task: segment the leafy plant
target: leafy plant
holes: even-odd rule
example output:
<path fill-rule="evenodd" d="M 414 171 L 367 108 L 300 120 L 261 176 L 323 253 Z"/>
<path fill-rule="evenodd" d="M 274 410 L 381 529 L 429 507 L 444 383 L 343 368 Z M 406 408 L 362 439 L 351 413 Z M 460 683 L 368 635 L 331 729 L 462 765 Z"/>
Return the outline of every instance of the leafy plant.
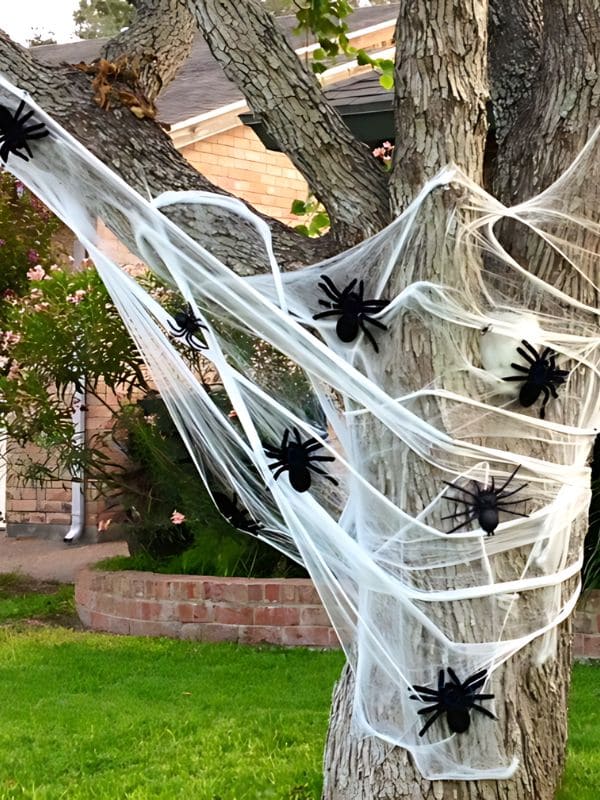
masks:
<path fill-rule="evenodd" d="M 325 209 L 314 196 L 309 194 L 305 201 L 297 199 L 294 200 L 291 207 L 291 213 L 300 217 L 306 217 L 303 223 L 294 226 L 295 230 L 308 237 L 317 237 L 323 235 L 330 228 L 330 219 Z"/>

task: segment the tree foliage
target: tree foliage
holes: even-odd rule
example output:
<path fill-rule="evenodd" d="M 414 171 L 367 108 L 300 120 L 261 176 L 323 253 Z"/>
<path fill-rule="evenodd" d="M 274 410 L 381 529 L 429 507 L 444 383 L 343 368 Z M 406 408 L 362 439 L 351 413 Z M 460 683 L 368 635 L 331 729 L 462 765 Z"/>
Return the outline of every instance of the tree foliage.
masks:
<path fill-rule="evenodd" d="M 81 39 L 94 39 L 114 36 L 130 24 L 135 14 L 135 8 L 126 0 L 79 0 L 79 6 L 73 15 L 76 26 L 75 32 Z"/>

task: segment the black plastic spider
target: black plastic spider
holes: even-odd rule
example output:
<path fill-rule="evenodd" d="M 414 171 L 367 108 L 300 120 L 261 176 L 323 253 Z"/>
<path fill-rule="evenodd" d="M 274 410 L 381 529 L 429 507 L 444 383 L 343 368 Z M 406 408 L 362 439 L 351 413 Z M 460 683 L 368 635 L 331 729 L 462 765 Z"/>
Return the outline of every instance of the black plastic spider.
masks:
<path fill-rule="evenodd" d="M 524 382 L 519 394 L 519 402 L 521 406 L 528 407 L 534 404 L 543 391 L 544 397 L 540 411 L 540 418 L 545 419 L 545 408 L 551 394 L 556 400 L 558 398 L 556 386 L 564 383 L 570 371 L 557 369 L 555 361 L 557 356 L 555 351 L 548 347 L 539 352 L 527 340 L 522 340 L 522 344 L 526 350 L 521 347 L 517 347 L 517 352 L 530 366 L 525 366 L 515 363 L 511 363 L 511 367 L 526 374 L 506 377 L 502 380 L 509 381 Z"/>
<path fill-rule="evenodd" d="M 487 677 L 487 671 L 483 670 L 471 676 L 461 683 L 452 667 L 446 667 L 450 680 L 445 682 L 445 670 L 441 669 L 439 673 L 437 690 L 421 686 L 414 686 L 413 690 L 418 693 L 410 695 L 410 699 L 430 704 L 418 711 L 420 715 L 433 713 L 419 733 L 421 738 L 429 728 L 441 715 L 445 713 L 449 728 L 455 733 L 465 733 L 471 724 L 470 709 L 478 711 L 492 719 L 498 719 L 495 715 L 475 701 L 489 700 L 494 698 L 494 694 L 477 694 L 476 690 L 483 686 Z"/>
<path fill-rule="evenodd" d="M 311 477 L 310 470 L 324 476 L 337 486 L 338 481 L 325 471 L 311 462 L 317 461 L 322 462 L 334 461 L 334 456 L 322 456 L 313 454 L 323 446 L 313 437 L 303 443 L 298 430 L 295 426 L 292 430 L 296 440 L 290 442 L 290 429 L 286 428 L 279 448 L 268 446 L 264 448 L 268 457 L 278 459 L 268 467 L 276 471 L 273 478 L 277 479 L 282 472 L 289 471 L 289 478 L 290 484 L 297 492 L 303 492 L 309 489 L 311 485 Z"/>
<path fill-rule="evenodd" d="M 25 124 L 33 117 L 34 111 L 22 114 L 26 103 L 23 99 L 14 114 L 6 106 L 0 105 L 0 158 L 6 164 L 10 152 L 26 161 L 33 156 L 27 140 L 32 139 L 41 139 L 50 133 L 43 122 L 30 125 Z M 24 149 L 28 155 L 18 152 Z"/>
<path fill-rule="evenodd" d="M 191 304 L 187 304 L 186 308 L 177 312 L 174 316 L 177 327 L 168 320 L 168 324 L 174 337 L 181 338 L 195 351 L 200 351 L 208 348 L 208 345 L 204 342 L 195 338 L 198 333 L 207 328 L 194 314 Z"/>
<path fill-rule="evenodd" d="M 326 275 L 321 275 L 322 283 L 317 284 L 330 300 L 319 300 L 319 304 L 331 310 L 318 313 L 313 316 L 315 320 L 332 316 L 340 316 L 336 325 L 336 333 L 340 340 L 347 343 L 353 341 L 361 329 L 376 351 L 380 352 L 373 336 L 366 326 L 367 322 L 385 331 L 389 330 L 387 326 L 377 320 L 373 319 L 371 315 L 381 311 L 389 301 L 385 299 L 364 299 L 364 281 L 361 280 L 356 291 L 357 279 L 353 279 L 342 291 L 338 290 L 332 280 Z"/>
<path fill-rule="evenodd" d="M 213 499 L 219 511 L 230 523 L 234 527 L 238 529 L 255 535 L 259 533 L 260 524 L 255 521 L 244 507 L 240 507 L 237 503 L 237 496 L 235 492 L 232 498 L 220 492 L 213 492 Z"/>
<path fill-rule="evenodd" d="M 521 465 L 518 465 L 501 487 L 496 488 L 493 475 L 490 486 L 484 486 L 474 479 L 472 482 L 474 493 L 461 486 L 444 481 L 449 486 L 467 495 L 469 499 L 465 500 L 460 498 L 448 497 L 446 498 L 455 503 L 460 503 L 468 507 L 462 512 L 456 511 L 455 513 L 442 517 L 442 520 L 451 519 L 456 519 L 462 516 L 467 518 L 446 533 L 453 533 L 476 518 L 480 526 L 489 536 L 494 535 L 495 530 L 499 523 L 499 513 L 501 512 L 523 517 L 529 516 L 511 510 L 506 507 L 524 502 L 531 498 L 506 502 L 506 498 L 516 494 L 529 484 L 524 484 L 508 492 L 504 491 L 514 477 Z"/>

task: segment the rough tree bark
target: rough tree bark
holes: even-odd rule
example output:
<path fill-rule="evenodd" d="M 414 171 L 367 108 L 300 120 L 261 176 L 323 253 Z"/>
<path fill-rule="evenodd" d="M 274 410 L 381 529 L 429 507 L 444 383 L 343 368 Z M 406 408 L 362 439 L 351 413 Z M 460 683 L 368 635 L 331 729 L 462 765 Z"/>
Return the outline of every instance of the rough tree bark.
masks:
<path fill-rule="evenodd" d="M 255 0 L 138 0 L 138 23 L 107 46 L 106 55 L 160 53 L 141 76 L 148 95 L 154 98 L 175 73 L 191 37 L 190 14 L 194 15 L 214 54 L 326 205 L 333 220 L 334 235 L 315 244 L 270 219 L 277 256 L 284 265 L 297 267 L 344 248 L 386 224 L 391 214 L 400 213 L 426 180 L 448 161 L 456 161 L 473 179 L 482 182 L 485 153 L 491 154 L 486 103 L 489 92 L 496 125 L 494 160 L 488 160 L 487 182 L 506 203 L 527 198 L 551 182 L 574 156 L 599 118 L 600 0 L 489 0 L 453 0 L 401 0 L 398 18 L 395 103 L 396 111 L 396 152 L 390 184 L 327 103 L 314 78 L 308 74 Z M 370 740 L 356 740 L 350 732 L 352 675 L 346 668 L 334 698 L 326 763 L 325 800 L 551 800 L 561 775 L 566 737 L 566 705 L 570 659 L 568 630 L 561 631 L 557 660 L 541 668 L 533 668 L 525 650 L 498 677 L 507 705 L 501 722 L 523 763 L 513 780 L 497 782 L 427 782 L 417 773 L 405 751 Z M 67 129 L 136 188 L 156 194 L 167 189 L 215 189 L 175 151 L 165 133 L 150 120 L 139 121 L 124 108 L 102 113 L 92 102 L 88 78 L 68 67 L 52 68 L 37 64 L 29 55 L 0 34 L 0 71 L 31 94 Z M 381 354 L 394 376 L 394 391 L 434 373 L 439 343 L 405 316 L 393 346 L 397 351 Z M 245 227 L 217 213 L 208 216 L 195 237 L 239 271 L 266 269 L 261 249 Z M 435 266 L 435 254 L 445 246 L 438 231 L 429 230 L 421 258 Z M 392 495 L 417 496 L 413 486 L 387 487 Z M 559 264 L 546 264 L 545 280 L 560 280 Z M 421 498 L 434 490 L 426 474 L 419 475 Z M 166 39 L 158 29 L 167 13 L 174 29 Z M 527 243 L 517 235 L 512 238 L 515 256 L 525 251 Z M 183 208 L 172 213 L 183 226 L 188 225 Z M 584 296 L 585 286 L 571 284 L 568 290 Z M 186 44 L 179 50 L 170 46 L 180 35 Z M 518 701 L 512 687 L 522 687 Z M 399 280 L 410 280 L 408 270 Z"/>

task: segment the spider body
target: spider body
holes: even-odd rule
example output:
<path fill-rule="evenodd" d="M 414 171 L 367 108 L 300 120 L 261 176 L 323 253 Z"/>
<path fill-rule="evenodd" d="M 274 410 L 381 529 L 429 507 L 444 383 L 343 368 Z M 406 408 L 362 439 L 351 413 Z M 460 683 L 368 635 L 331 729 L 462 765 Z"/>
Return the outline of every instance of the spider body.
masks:
<path fill-rule="evenodd" d="M 194 351 L 199 351 L 209 348 L 203 341 L 197 339 L 195 336 L 207 327 L 195 316 L 191 304 L 188 304 L 185 308 L 177 312 L 174 316 L 176 326 L 169 320 L 167 321 L 173 337 L 183 339 Z"/>
<path fill-rule="evenodd" d="M 236 493 L 232 498 L 223 493 L 213 492 L 213 499 L 221 515 L 226 518 L 232 526 L 238 529 L 255 535 L 258 534 L 260 525 L 253 519 L 245 508 L 238 505 Z"/>
<path fill-rule="evenodd" d="M 569 373 L 568 371 L 557 369 L 556 364 L 557 354 L 549 346 L 538 352 L 528 341 L 522 340 L 523 347 L 517 347 L 517 353 L 527 362 L 528 366 L 511 362 L 511 367 L 524 374 L 504 377 L 504 381 L 523 382 L 519 395 L 519 404 L 524 407 L 531 407 L 536 401 L 542 392 L 544 397 L 540 411 L 540 418 L 545 419 L 545 407 L 551 397 L 558 398 L 556 387 L 564 383 Z"/>
<path fill-rule="evenodd" d="M 452 668 L 448 667 L 439 671 L 437 689 L 414 685 L 413 690 L 418 694 L 411 694 L 410 698 L 427 704 L 425 708 L 419 710 L 419 715 L 432 714 L 418 735 L 422 737 L 429 728 L 442 714 L 446 714 L 446 720 L 451 731 L 455 733 L 464 733 L 469 729 L 471 721 L 471 711 L 477 711 L 493 719 L 498 719 L 492 713 L 477 702 L 495 698 L 493 694 L 480 694 L 476 691 L 483 686 L 487 677 L 487 671 L 483 670 L 469 677 L 462 683 Z M 445 679 L 446 670 L 450 680 Z"/>
<path fill-rule="evenodd" d="M 374 348 L 376 353 L 380 351 L 372 334 L 366 326 L 367 322 L 385 331 L 388 327 L 372 317 L 386 306 L 388 301 L 384 299 L 364 299 L 364 281 L 361 280 L 357 287 L 357 279 L 353 279 L 341 292 L 327 275 L 321 275 L 322 282 L 318 284 L 328 299 L 324 300 L 319 300 L 319 304 L 329 309 L 313 316 L 314 320 L 335 316 L 339 317 L 336 326 L 336 334 L 342 342 L 347 343 L 354 341 L 361 329 Z"/>
<path fill-rule="evenodd" d="M 464 517 L 466 518 L 447 533 L 452 533 L 476 519 L 479 525 L 489 536 L 494 535 L 495 530 L 498 525 L 501 512 L 517 516 L 525 517 L 529 515 L 516 512 L 509 507 L 524 502 L 526 499 L 507 501 L 507 499 L 522 490 L 527 484 L 522 485 L 510 491 L 505 491 L 513 479 L 519 468 L 519 464 L 504 483 L 496 489 L 494 476 L 489 486 L 484 486 L 474 479 L 472 483 L 473 492 L 453 483 L 444 482 L 449 486 L 463 493 L 467 499 L 455 497 L 446 498 L 455 503 L 465 505 L 465 510 L 442 517 L 442 520 Z"/>
<path fill-rule="evenodd" d="M 23 115 L 26 101 L 22 100 L 14 114 L 6 106 L 0 105 L 0 158 L 5 164 L 11 153 L 26 161 L 33 157 L 28 140 L 42 138 L 50 134 L 44 123 L 26 124 L 33 116 L 34 111 L 29 111 Z M 26 154 L 19 152 L 24 150 Z"/>
<path fill-rule="evenodd" d="M 273 478 L 277 479 L 281 473 L 288 470 L 290 484 L 297 492 L 304 492 L 310 488 L 312 480 L 311 471 L 324 476 L 336 485 L 338 482 L 324 470 L 317 466 L 312 462 L 321 462 L 334 461 L 334 456 L 324 456 L 314 454 L 323 446 L 314 438 L 310 438 L 303 443 L 298 430 L 295 426 L 292 430 L 295 438 L 290 441 L 290 429 L 286 428 L 279 448 L 269 446 L 265 447 L 266 455 L 270 458 L 276 458 L 275 462 L 269 465 L 270 469 L 275 470 Z"/>

